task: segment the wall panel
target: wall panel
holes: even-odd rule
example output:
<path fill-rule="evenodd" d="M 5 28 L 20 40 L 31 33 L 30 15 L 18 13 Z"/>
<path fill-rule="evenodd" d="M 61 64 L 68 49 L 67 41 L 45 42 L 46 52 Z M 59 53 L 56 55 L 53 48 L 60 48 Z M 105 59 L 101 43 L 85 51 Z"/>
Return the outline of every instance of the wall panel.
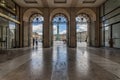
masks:
<path fill-rule="evenodd" d="M 108 0 L 105 4 L 105 14 L 109 13 L 111 11 L 120 6 L 120 0 Z"/>
<path fill-rule="evenodd" d="M 101 14 L 100 18 L 101 18 L 100 20 L 102 25 L 101 26 L 101 45 L 105 45 L 103 46 L 108 47 L 120 48 L 120 36 L 119 38 L 120 34 L 120 0 L 107 0 L 102 6 L 101 4 L 100 11 L 100 16 Z"/>

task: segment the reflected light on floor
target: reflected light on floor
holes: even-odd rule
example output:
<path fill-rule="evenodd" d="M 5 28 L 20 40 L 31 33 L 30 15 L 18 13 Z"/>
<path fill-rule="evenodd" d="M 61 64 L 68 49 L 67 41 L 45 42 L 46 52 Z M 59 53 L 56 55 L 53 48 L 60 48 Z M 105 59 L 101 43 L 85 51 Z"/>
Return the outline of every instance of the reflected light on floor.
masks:
<path fill-rule="evenodd" d="M 37 72 L 38 72 L 40 73 L 38 74 L 43 73 L 43 66 L 44 68 L 43 59 L 43 53 L 41 48 L 40 50 L 38 50 L 32 53 L 31 56 L 31 60 L 30 65 L 31 71 L 33 74 Z"/>
<path fill-rule="evenodd" d="M 76 70 L 78 77 L 80 75 L 87 76 L 89 72 L 89 58 L 87 57 L 89 57 L 87 52 L 86 51 L 78 50 L 77 48 L 76 61 Z"/>

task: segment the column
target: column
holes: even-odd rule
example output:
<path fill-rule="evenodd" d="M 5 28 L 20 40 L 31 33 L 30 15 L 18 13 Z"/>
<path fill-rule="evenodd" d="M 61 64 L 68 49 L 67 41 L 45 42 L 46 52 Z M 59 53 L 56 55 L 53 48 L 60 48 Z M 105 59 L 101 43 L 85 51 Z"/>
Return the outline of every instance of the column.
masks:
<path fill-rule="evenodd" d="M 73 8 L 71 8 L 70 13 L 70 33 L 69 31 L 70 37 L 69 38 L 70 40 L 69 47 L 75 48 L 76 46 L 76 28 L 75 15 L 75 9 Z"/>
<path fill-rule="evenodd" d="M 49 19 L 49 15 L 50 17 L 49 13 L 49 9 L 48 8 L 44 8 L 44 13 L 43 14 L 44 18 L 43 29 L 43 47 L 46 48 L 50 47 L 50 37 L 49 30 L 50 32 Z"/>
<path fill-rule="evenodd" d="M 20 38 L 19 36 L 20 40 L 20 47 L 23 47 L 23 25 L 24 27 L 23 22 L 23 18 L 22 20 L 23 16 L 22 18 L 23 12 L 21 7 L 20 10 L 20 28 L 19 28 L 20 30 L 19 34 Z"/>
<path fill-rule="evenodd" d="M 97 20 L 96 18 L 95 31 L 95 45 L 96 47 L 100 47 L 100 26 L 99 13 L 99 8 L 95 8 L 97 9 L 96 14 L 96 16 Z"/>
<path fill-rule="evenodd" d="M 24 40 L 23 44 L 24 42 L 24 47 L 28 47 L 28 41 L 29 35 L 27 34 L 31 34 L 29 32 L 29 27 L 30 29 L 29 24 L 29 23 L 24 21 L 23 25 L 24 23 L 24 33 L 23 38 L 24 36 Z"/>

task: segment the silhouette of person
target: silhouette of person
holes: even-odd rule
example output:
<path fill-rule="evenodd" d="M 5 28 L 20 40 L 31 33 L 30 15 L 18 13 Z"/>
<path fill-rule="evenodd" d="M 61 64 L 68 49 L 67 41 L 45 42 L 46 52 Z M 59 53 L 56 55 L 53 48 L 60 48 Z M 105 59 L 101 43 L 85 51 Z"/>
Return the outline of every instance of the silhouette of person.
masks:
<path fill-rule="evenodd" d="M 38 41 L 36 37 L 36 48 L 38 45 Z"/>
<path fill-rule="evenodd" d="M 33 37 L 33 45 L 34 47 L 35 40 Z"/>

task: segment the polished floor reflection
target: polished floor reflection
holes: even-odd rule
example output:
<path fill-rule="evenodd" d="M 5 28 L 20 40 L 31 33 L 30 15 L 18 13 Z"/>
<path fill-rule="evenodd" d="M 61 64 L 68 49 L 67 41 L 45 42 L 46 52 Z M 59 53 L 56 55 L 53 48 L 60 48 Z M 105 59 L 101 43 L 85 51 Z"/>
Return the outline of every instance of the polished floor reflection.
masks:
<path fill-rule="evenodd" d="M 47 48 L 43 49 L 39 47 L 35 47 L 32 49 L 28 51 L 24 51 L 24 54 L 5 61 L 0 63 L 0 80 L 120 80 L 120 50 L 118 49 L 111 49 L 97 48 L 85 47 L 71 48 L 67 48 L 66 45 L 56 45 L 52 48 Z M 0 54 L 1 57 L 3 55 L 1 54 Z M 2 57 L 0 58 L 1 60 L 2 58 Z M 20 54 L 19 51 L 18 53 Z"/>

